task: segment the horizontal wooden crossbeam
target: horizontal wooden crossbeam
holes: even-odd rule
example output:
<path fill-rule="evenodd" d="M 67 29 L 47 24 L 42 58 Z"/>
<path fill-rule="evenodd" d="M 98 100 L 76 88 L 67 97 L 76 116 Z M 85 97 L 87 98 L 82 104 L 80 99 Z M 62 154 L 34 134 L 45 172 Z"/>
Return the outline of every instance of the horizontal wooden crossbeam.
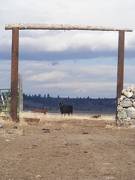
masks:
<path fill-rule="evenodd" d="M 97 26 L 83 25 L 76 25 L 60 24 L 8 24 L 10 25 L 6 25 L 5 29 L 8 30 L 12 30 L 14 28 L 18 28 L 20 30 L 86 30 L 101 31 L 119 31 L 132 32 L 132 30 L 130 29 L 124 29 L 104 27 Z"/>

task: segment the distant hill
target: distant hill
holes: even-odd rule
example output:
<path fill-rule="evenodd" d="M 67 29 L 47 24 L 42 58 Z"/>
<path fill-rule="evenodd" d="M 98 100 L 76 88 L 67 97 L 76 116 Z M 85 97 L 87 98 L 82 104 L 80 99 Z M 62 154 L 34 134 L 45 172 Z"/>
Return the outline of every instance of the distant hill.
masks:
<path fill-rule="evenodd" d="M 112 98 L 89 98 L 91 97 L 83 98 L 68 98 L 70 97 L 65 98 L 59 97 L 50 97 L 48 93 L 48 95 L 43 97 L 40 95 L 27 95 L 25 94 L 23 95 L 24 99 L 24 109 L 27 110 L 36 109 L 34 108 L 42 109 L 47 108 L 49 112 L 58 112 L 59 110 L 59 103 L 62 102 L 66 104 L 70 104 L 73 105 L 74 111 L 78 112 L 82 112 L 99 113 L 107 113 L 105 114 L 112 113 L 110 114 L 115 113 L 116 105 L 116 99 Z"/>

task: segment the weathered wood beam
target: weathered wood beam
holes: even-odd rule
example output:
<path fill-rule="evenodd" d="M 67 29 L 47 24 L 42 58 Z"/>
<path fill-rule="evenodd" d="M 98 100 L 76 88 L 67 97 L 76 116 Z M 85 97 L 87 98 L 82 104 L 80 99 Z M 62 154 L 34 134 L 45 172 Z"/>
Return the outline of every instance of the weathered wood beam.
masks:
<path fill-rule="evenodd" d="M 13 24 L 9 25 L 6 25 L 5 29 L 8 30 L 12 30 L 14 28 L 19 28 L 19 30 L 87 30 L 102 31 L 119 31 L 132 32 L 132 30 L 128 29 L 111 28 L 107 27 L 94 26 L 86 25 L 76 25 L 60 24 Z"/>
<path fill-rule="evenodd" d="M 19 28 L 13 28 L 12 31 L 12 54 L 11 71 L 11 107 L 10 112 L 12 120 L 16 122 L 19 121 L 17 113 L 18 103 L 18 66 L 19 50 Z"/>
<path fill-rule="evenodd" d="M 118 120 L 117 114 L 117 110 L 118 100 L 120 97 L 123 89 L 124 77 L 124 53 L 125 49 L 124 51 L 125 47 L 125 31 L 119 31 L 118 47 L 118 59 L 117 74 L 117 95 L 116 110 L 116 124 L 117 122 L 117 118 Z"/>
<path fill-rule="evenodd" d="M 118 48 L 118 62 L 117 77 L 117 97 L 118 99 L 121 95 L 122 90 L 123 90 L 124 74 L 124 52 L 125 36 L 125 32 L 123 31 L 119 31 L 119 35 Z"/>

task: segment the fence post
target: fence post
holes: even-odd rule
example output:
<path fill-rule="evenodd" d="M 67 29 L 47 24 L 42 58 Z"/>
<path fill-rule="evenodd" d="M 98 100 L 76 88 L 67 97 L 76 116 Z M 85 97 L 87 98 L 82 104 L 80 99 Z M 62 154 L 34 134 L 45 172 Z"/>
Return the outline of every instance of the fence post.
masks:
<path fill-rule="evenodd" d="M 19 118 L 17 114 L 18 104 L 18 67 L 19 51 L 19 28 L 13 28 L 12 31 L 12 54 L 11 71 L 11 108 L 10 112 L 12 120 L 16 122 L 20 121 L 19 120 Z"/>
<path fill-rule="evenodd" d="M 118 59 L 117 74 L 117 94 L 116 109 L 116 124 L 118 119 L 117 115 L 117 112 L 118 98 L 120 98 L 122 90 L 123 90 L 124 76 L 124 54 L 125 38 L 125 31 L 119 31 L 118 47 Z"/>

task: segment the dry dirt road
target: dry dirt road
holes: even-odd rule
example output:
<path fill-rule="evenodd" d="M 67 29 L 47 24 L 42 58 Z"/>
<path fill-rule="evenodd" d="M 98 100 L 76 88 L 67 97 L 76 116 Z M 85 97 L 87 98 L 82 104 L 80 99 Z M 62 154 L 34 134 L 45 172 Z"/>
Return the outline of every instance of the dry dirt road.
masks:
<path fill-rule="evenodd" d="M 135 180 L 135 129 L 128 129 L 106 128 L 106 121 L 102 120 L 68 120 L 51 121 L 47 120 L 37 125 L 33 125 L 21 126 L 16 129 L 12 127 L 5 127 L 0 129 L 0 180 L 35 180 L 39 179 L 46 180 Z"/>

